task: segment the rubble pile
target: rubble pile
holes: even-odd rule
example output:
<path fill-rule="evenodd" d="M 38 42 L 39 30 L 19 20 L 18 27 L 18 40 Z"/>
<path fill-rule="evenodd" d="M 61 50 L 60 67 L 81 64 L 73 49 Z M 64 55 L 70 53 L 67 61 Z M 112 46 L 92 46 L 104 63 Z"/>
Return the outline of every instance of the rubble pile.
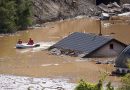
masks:
<path fill-rule="evenodd" d="M 37 22 L 42 23 L 50 21 L 60 20 L 63 19 L 72 18 L 80 15 L 93 16 L 98 14 L 99 12 L 99 8 L 91 2 L 88 0 L 33 0 L 33 5 L 34 11 L 33 9 L 34 16 L 34 20 L 35 18 Z"/>
<path fill-rule="evenodd" d="M 115 15 L 123 13 L 130 12 L 130 5 L 128 1 L 124 1 L 124 0 L 120 2 L 121 4 L 120 6 L 117 2 L 111 3 L 110 3 L 106 5 L 102 3 L 98 5 L 96 5 L 94 0 L 33 0 L 32 5 L 33 3 L 33 14 L 34 18 L 33 16 L 34 21 L 37 21 L 35 22 L 40 24 L 51 21 L 62 20 L 70 18 L 75 18 L 75 17 L 83 15 L 89 17 L 95 17 L 95 16 L 99 17 L 102 12 L 112 14 L 110 15 Z M 125 3 L 127 4 L 124 4 Z"/>
<path fill-rule="evenodd" d="M 99 5 L 98 6 L 101 10 L 103 12 L 107 13 L 111 15 L 118 15 L 119 13 L 119 16 L 130 16 L 130 4 L 126 4 L 120 5 L 115 2 L 113 3 L 109 3 L 111 4 L 106 5 L 102 3 Z M 125 13 L 125 14 L 124 15 L 124 13 Z"/>
<path fill-rule="evenodd" d="M 123 11 L 128 12 L 130 11 L 130 4 L 123 4 L 122 8 L 123 6 Z"/>
<path fill-rule="evenodd" d="M 74 56 L 74 57 L 78 56 L 82 54 L 82 52 L 74 50 L 67 49 L 63 49 L 53 48 L 55 49 L 51 49 L 50 52 L 51 54 L 56 55 L 65 55 Z"/>

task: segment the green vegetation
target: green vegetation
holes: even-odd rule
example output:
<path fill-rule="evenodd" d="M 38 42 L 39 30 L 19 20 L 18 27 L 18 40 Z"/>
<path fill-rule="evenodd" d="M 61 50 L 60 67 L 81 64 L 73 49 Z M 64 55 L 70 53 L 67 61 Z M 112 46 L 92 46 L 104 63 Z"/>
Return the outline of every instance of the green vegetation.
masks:
<path fill-rule="evenodd" d="M 114 87 L 112 87 L 111 82 L 108 82 L 107 86 L 106 84 L 107 89 L 105 90 L 114 90 Z"/>
<path fill-rule="evenodd" d="M 31 25 L 31 21 L 32 23 L 31 18 L 31 8 L 32 10 L 31 0 L 16 0 L 16 3 L 17 7 L 16 5 L 17 11 L 16 10 L 17 16 L 17 22 L 16 20 L 17 25 L 19 28 L 20 29 L 25 29 L 29 26 L 27 25 Z"/>
<path fill-rule="evenodd" d="M 103 90 L 103 83 L 107 76 L 108 76 L 107 73 L 102 73 L 99 81 L 97 84 L 94 84 L 83 81 L 85 80 L 80 80 L 80 81 L 76 88 L 74 89 L 77 90 Z M 112 87 L 111 82 L 107 82 L 109 83 L 106 85 L 106 90 L 114 90 L 114 87 Z"/>
<path fill-rule="evenodd" d="M 84 81 L 85 80 L 80 80 L 80 81 L 76 88 L 74 89 L 77 90 L 103 90 L 103 83 L 104 79 L 100 79 L 98 83 L 96 84 L 89 83 Z M 106 86 L 106 89 L 104 90 L 130 90 L 130 74 L 128 74 L 124 76 L 121 81 L 122 85 L 120 88 L 114 89 L 114 88 L 111 84 L 111 82 L 108 82 Z M 104 78 L 104 77 L 103 76 L 103 78 Z"/>
<path fill-rule="evenodd" d="M 103 90 L 103 83 L 100 79 L 99 82 L 96 84 L 94 84 L 83 81 L 85 80 L 80 80 L 80 81 L 78 85 L 75 89 L 76 90 Z M 114 87 L 111 86 L 111 82 L 109 82 L 106 86 L 106 90 L 114 90 Z"/>
<path fill-rule="evenodd" d="M 0 0 L 0 33 L 10 33 L 14 32 L 18 30 L 25 29 L 30 25 L 31 25 L 32 21 L 31 20 L 31 8 L 32 10 L 31 0 Z"/>
<path fill-rule="evenodd" d="M 130 70 L 130 58 L 128 58 L 127 61 L 127 66 Z"/>
<path fill-rule="evenodd" d="M 93 84 L 83 81 L 85 80 L 80 80 L 79 84 L 78 85 L 75 89 L 76 90 L 102 90 L 102 82 L 100 80 L 98 84 Z"/>
<path fill-rule="evenodd" d="M 121 81 L 122 83 L 122 87 L 118 90 L 130 90 L 130 74 L 128 74 L 124 76 Z"/>

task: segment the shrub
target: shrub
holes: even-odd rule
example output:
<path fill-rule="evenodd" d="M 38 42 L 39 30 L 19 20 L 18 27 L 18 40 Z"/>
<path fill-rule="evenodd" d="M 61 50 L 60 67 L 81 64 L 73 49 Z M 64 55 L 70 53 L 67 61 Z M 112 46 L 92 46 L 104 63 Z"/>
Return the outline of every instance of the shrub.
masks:
<path fill-rule="evenodd" d="M 122 87 L 118 90 L 130 90 L 130 74 L 128 74 L 124 76 L 121 81 L 122 83 Z"/>
<path fill-rule="evenodd" d="M 108 84 L 106 86 L 107 89 L 105 90 L 114 90 L 114 87 L 112 87 L 111 82 L 108 82 Z"/>
<path fill-rule="evenodd" d="M 103 90 L 103 83 L 106 78 L 108 75 L 108 74 L 104 72 L 104 73 L 99 72 L 101 73 L 101 74 L 99 82 L 96 84 L 89 83 L 84 81 L 84 80 L 81 79 L 79 83 L 75 89 L 76 90 Z M 107 82 L 109 83 L 106 85 L 106 90 L 114 90 L 114 88 L 111 84 L 111 82 Z"/>
<path fill-rule="evenodd" d="M 93 84 L 83 81 L 85 80 L 80 80 L 79 84 L 78 85 L 75 89 L 76 90 L 101 90 L 102 88 L 102 82 L 100 80 L 98 84 Z"/>
<path fill-rule="evenodd" d="M 79 84 L 78 85 L 75 89 L 76 90 L 97 90 L 96 84 L 94 84 L 88 83 L 83 80 L 80 80 Z"/>

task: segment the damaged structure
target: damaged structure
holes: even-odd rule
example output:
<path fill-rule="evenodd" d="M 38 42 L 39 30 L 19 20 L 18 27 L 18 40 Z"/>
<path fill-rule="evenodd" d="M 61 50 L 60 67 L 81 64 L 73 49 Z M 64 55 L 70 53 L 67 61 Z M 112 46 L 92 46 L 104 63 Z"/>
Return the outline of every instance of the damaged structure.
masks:
<path fill-rule="evenodd" d="M 93 34 L 89 34 L 77 32 L 70 34 L 69 36 L 63 39 L 49 48 L 50 52 L 53 54 L 59 54 L 57 55 L 63 54 L 73 56 L 77 56 L 85 58 L 90 57 L 108 57 L 117 56 L 127 45 L 115 39 L 105 36 L 101 36 Z"/>
<path fill-rule="evenodd" d="M 116 60 L 115 65 L 117 69 L 116 70 L 117 73 L 121 74 L 130 73 L 130 46 L 129 46 L 125 48 L 119 55 Z"/>

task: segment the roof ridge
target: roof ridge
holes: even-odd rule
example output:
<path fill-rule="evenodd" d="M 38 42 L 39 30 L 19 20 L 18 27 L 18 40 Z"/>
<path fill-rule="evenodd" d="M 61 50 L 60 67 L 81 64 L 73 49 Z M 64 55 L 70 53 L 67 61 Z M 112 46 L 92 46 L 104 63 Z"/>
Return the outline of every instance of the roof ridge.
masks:
<path fill-rule="evenodd" d="M 91 35 L 93 35 L 95 37 L 103 37 L 109 39 L 115 39 L 113 37 L 109 36 L 103 36 L 105 35 L 100 36 L 95 33 L 87 33 L 79 32 L 75 32 L 70 34 L 71 35 L 77 33 L 78 34 Z"/>

